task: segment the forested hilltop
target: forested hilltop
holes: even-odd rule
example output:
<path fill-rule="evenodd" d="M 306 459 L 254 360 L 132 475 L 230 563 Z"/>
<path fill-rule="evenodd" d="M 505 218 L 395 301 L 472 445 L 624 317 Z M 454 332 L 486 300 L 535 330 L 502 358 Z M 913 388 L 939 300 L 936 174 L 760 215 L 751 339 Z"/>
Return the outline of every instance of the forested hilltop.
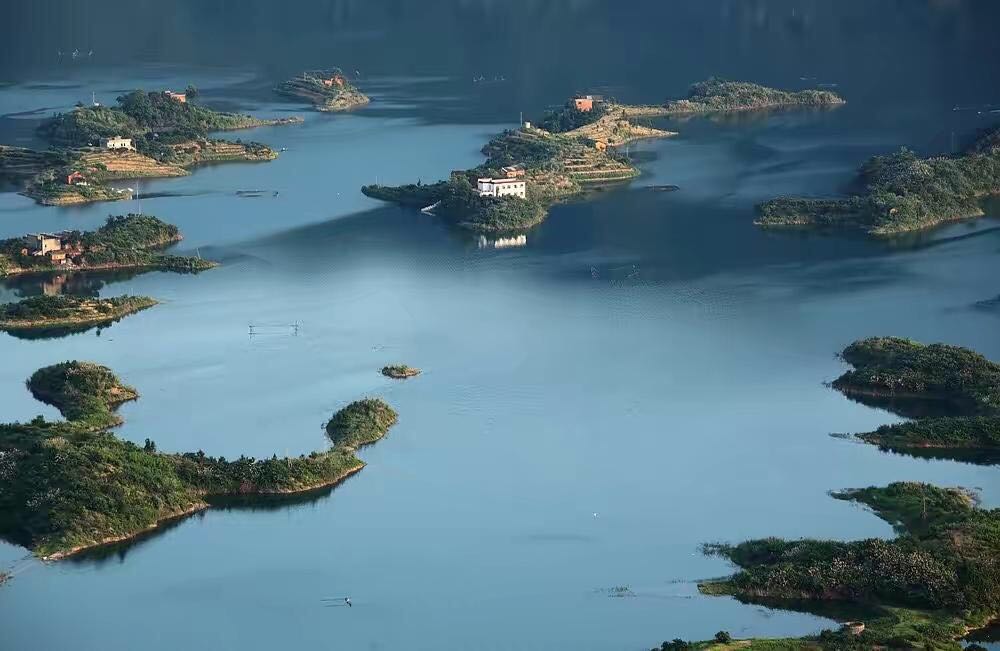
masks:
<path fill-rule="evenodd" d="M 214 499 L 237 497 L 252 500 L 311 491 L 334 485 L 365 466 L 352 452 L 357 446 L 376 442 L 396 421 L 396 413 L 380 399 L 367 399 L 349 404 L 334 415 L 327 427 L 333 446 L 327 450 L 297 457 L 261 459 L 242 457 L 232 461 L 198 452 L 181 454 L 160 452 L 149 438 L 142 447 L 118 438 L 107 429 L 122 422 L 114 410 L 122 402 L 139 398 L 136 390 L 123 384 L 108 368 L 93 363 L 72 361 L 38 370 L 27 382 L 33 396 L 58 408 L 66 420 L 52 423 L 39 416 L 30 422 L 0 425 L 0 537 L 27 547 L 43 558 L 58 559 L 90 547 L 125 540 L 152 529 L 164 521 L 207 508 Z"/>

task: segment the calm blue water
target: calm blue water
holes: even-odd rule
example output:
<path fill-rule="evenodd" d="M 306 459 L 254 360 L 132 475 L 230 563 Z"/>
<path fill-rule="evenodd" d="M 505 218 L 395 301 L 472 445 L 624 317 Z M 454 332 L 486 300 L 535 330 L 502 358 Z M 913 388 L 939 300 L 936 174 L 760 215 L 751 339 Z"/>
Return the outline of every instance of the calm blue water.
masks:
<path fill-rule="evenodd" d="M 361 395 L 383 395 L 401 415 L 389 437 L 362 453 L 369 467 L 334 491 L 303 503 L 266 509 L 210 510 L 126 548 L 49 565 L 32 562 L 21 547 L 0 545 L 0 561 L 16 575 L 0 592 L 4 649 L 346 648 L 483 649 L 641 649 L 673 637 L 706 638 L 723 628 L 738 636 L 801 635 L 832 624 L 828 620 L 697 595 L 696 580 L 729 573 L 728 564 L 698 554 L 699 543 L 769 535 L 841 538 L 892 535 L 890 527 L 862 509 L 827 497 L 828 490 L 910 479 L 980 488 L 986 505 L 1000 505 L 996 468 L 891 455 L 828 434 L 868 430 L 897 417 L 853 402 L 823 385 L 845 370 L 835 353 L 856 337 L 889 334 L 967 345 L 1000 360 L 1000 313 L 973 306 L 999 294 L 1000 208 L 990 204 L 991 217 L 892 244 L 851 237 L 761 232 L 752 226 L 752 203 L 780 193 L 836 193 L 862 158 L 906 143 L 919 151 L 946 151 L 986 120 L 938 99 L 908 103 L 872 89 L 872 71 L 857 69 L 856 93 L 841 110 L 722 121 L 699 119 L 669 123 L 681 136 L 632 146 L 644 177 L 588 202 L 559 205 L 520 249 L 496 250 L 429 217 L 366 199 L 357 190 L 365 182 L 432 181 L 480 161 L 483 141 L 517 121 L 456 71 L 371 75 L 372 106 L 349 115 L 323 115 L 276 101 L 265 91 L 274 80 L 253 66 L 188 67 L 161 63 L 48 69 L 45 87 L 31 79 L 0 89 L 4 143 L 32 143 L 32 111 L 64 110 L 91 89 L 107 102 L 122 88 L 200 85 L 207 101 L 270 115 L 302 114 L 305 124 L 236 134 L 288 149 L 274 163 L 210 166 L 181 179 L 143 181 L 141 209 L 179 225 L 187 238 L 176 248 L 222 261 L 222 267 L 196 276 L 152 273 L 129 278 L 87 277 L 102 295 L 149 294 L 164 303 L 102 331 L 36 342 L 0 335 L 0 408 L 6 421 L 58 414 L 30 397 L 22 381 L 40 366 L 72 358 L 106 363 L 142 392 L 141 400 L 124 406 L 121 436 L 138 442 L 152 437 L 162 449 L 227 455 L 299 454 L 327 446 L 321 424 L 338 408 Z M 91 226 L 138 204 L 103 204 L 71 209 L 42 208 L 9 191 L 0 195 L 0 235 Z M 377 373 L 388 362 L 405 362 L 425 369 L 417 380 L 394 384 Z M 40 290 L 31 282 L 0 287 L 4 301 Z M 624 89 L 638 100 L 656 101 L 647 81 Z M 328 608 L 320 599 L 350 595 L 355 608 Z M 279 197 L 240 198 L 240 189 L 278 190 Z M 605 589 L 628 584 L 636 598 L 608 598 Z M 676 182 L 681 191 L 657 194 L 644 186 Z"/>

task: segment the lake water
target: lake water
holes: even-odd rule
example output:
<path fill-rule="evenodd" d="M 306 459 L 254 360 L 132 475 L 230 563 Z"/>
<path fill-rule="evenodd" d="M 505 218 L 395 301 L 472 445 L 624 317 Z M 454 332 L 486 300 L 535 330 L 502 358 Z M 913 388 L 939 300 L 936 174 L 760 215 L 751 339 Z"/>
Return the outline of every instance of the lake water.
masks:
<path fill-rule="evenodd" d="M 22 547 L 0 545 L 0 561 L 16 575 L 0 592 L 3 649 L 343 648 L 348 649 L 642 649 L 674 637 L 799 635 L 834 625 L 830 620 L 697 595 L 696 580 L 727 574 L 728 564 L 699 554 L 701 542 L 764 536 L 850 538 L 893 535 L 890 527 L 862 509 L 827 497 L 828 490 L 911 479 L 979 488 L 986 505 L 1000 505 L 996 468 L 891 455 L 829 434 L 871 430 L 898 417 L 849 400 L 824 385 L 846 369 L 835 354 L 855 338 L 886 334 L 965 345 L 1000 360 L 1000 310 L 975 305 L 999 295 L 1000 203 L 986 204 L 989 217 L 888 243 L 852 236 L 763 232 L 752 225 L 754 202 L 782 193 L 829 194 L 844 189 L 861 159 L 906 145 L 922 153 L 951 151 L 991 120 L 999 62 L 984 3 L 786 3 L 709 3 L 668 15 L 652 4 L 616 12 L 587 2 L 570 4 L 560 19 L 535 2 L 519 6 L 536 21 L 519 33 L 510 11 L 479 2 L 378 19 L 378 10 L 339 2 L 319 3 L 301 38 L 264 2 L 252 2 L 221 44 L 196 39 L 230 19 L 188 2 L 159 33 L 200 42 L 190 48 L 132 35 L 111 46 L 134 60 L 46 61 L 52 33 L 21 54 L 24 68 L 2 69 L 13 83 L 0 89 L 0 133 L 5 144 L 33 145 L 36 119 L 91 95 L 107 103 L 124 89 L 199 85 L 206 103 L 272 116 L 303 115 L 305 124 L 234 134 L 287 149 L 276 162 L 205 167 L 186 178 L 141 182 L 141 209 L 180 226 L 187 239 L 175 249 L 221 261 L 222 267 L 199 275 L 85 276 L 66 285 L 81 292 L 150 294 L 164 303 L 102 331 L 33 342 L 0 335 L 0 411 L 5 422 L 59 414 L 32 399 L 22 383 L 36 368 L 70 358 L 106 363 L 143 396 L 123 408 L 125 439 L 154 439 L 160 449 L 262 457 L 305 453 L 328 445 L 321 425 L 341 406 L 364 395 L 382 395 L 401 415 L 388 437 L 361 453 L 368 467 L 343 485 L 312 499 L 268 508 L 211 509 L 134 544 L 48 565 L 30 560 Z M 631 146 L 644 176 L 586 201 L 557 206 L 521 247 L 497 249 L 428 216 L 369 200 L 357 190 L 364 182 L 432 181 L 482 160 L 479 149 L 489 136 L 577 90 L 606 90 L 631 101 L 656 101 L 711 73 L 796 88 L 828 79 L 850 102 L 839 110 L 662 122 L 680 136 Z M 339 62 L 360 68 L 373 104 L 349 115 L 325 115 L 277 100 L 267 91 L 281 73 Z M 48 209 L 8 191 L 0 195 L 0 236 L 98 225 L 109 214 L 139 209 L 138 202 Z M 390 382 L 377 369 L 393 361 L 425 369 L 414 381 Z M 42 291 L 38 282 L 20 280 L 0 286 L 3 301 Z M 97 11 L 85 33 L 62 25 L 63 48 L 101 32 Z M 595 44 L 579 58 L 558 55 L 575 35 Z M 477 68 L 505 78 L 486 85 L 471 82 Z M 350 595 L 354 608 L 328 607 L 321 599 Z M 609 598 L 608 588 L 630 585 L 633 598 Z M 246 50 L 248 33 L 267 34 L 258 50 Z M 670 40 L 635 18 L 654 16 Z M 414 50 L 385 54 L 394 37 Z M 477 40 L 486 18 L 501 32 Z M 652 192 L 647 185 L 679 184 L 677 193 Z M 413 41 L 437 25 L 445 35 Z M 256 199 L 236 195 L 247 189 L 267 190 Z"/>

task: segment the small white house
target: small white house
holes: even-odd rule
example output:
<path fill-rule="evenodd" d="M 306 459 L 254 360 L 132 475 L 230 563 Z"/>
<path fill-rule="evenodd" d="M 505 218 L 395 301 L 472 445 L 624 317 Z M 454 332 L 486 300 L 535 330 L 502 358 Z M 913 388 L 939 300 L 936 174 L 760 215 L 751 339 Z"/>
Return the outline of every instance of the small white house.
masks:
<path fill-rule="evenodd" d="M 102 146 L 111 150 L 121 150 L 119 149 L 131 150 L 135 149 L 131 138 L 117 137 L 106 138 L 102 140 Z"/>
<path fill-rule="evenodd" d="M 479 178 L 477 181 L 477 187 L 480 197 L 490 196 L 494 197 L 515 196 L 521 198 L 526 198 L 526 181 L 522 178 Z"/>

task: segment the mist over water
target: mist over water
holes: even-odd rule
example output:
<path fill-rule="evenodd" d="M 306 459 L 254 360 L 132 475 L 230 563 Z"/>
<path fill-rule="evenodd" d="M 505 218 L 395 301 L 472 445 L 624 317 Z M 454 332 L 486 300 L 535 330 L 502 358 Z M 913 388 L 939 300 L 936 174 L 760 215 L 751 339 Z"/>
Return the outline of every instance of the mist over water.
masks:
<path fill-rule="evenodd" d="M 0 558 L 16 575 L 0 592 L 0 625 L 10 649 L 342 648 L 639 650 L 671 638 L 703 639 L 724 628 L 737 636 L 800 635 L 835 625 L 829 619 L 699 596 L 694 582 L 730 572 L 728 564 L 699 554 L 700 543 L 771 535 L 844 539 L 893 535 L 889 525 L 826 491 L 909 479 L 979 488 L 985 505 L 1000 505 L 996 467 L 887 454 L 829 434 L 870 430 L 899 417 L 848 399 L 824 385 L 846 369 L 835 354 L 855 338 L 889 334 L 964 345 L 1000 360 L 997 266 L 1000 204 L 987 202 L 988 217 L 889 242 L 839 234 L 765 232 L 752 226 L 754 203 L 781 194 L 829 195 L 845 191 L 865 157 L 907 146 L 923 154 L 954 151 L 995 120 L 1000 75 L 996 4 L 986 2 L 803 2 L 339 2 L 23 3 L 10 7 L 0 48 L 0 143 L 40 147 L 34 128 L 43 117 L 94 97 L 105 104 L 126 90 L 198 86 L 207 105 L 269 117 L 302 115 L 305 123 L 234 134 L 286 149 L 273 163 L 209 166 L 183 178 L 141 181 L 141 209 L 179 226 L 186 239 L 174 249 L 223 263 L 203 274 L 84 275 L 48 282 L 74 294 L 149 294 L 163 303 L 103 330 L 41 341 L 0 335 L 0 408 L 5 422 L 59 414 L 27 393 L 23 381 L 38 367 L 73 358 L 105 363 L 140 391 L 141 399 L 122 408 L 121 437 L 166 449 L 232 457 L 301 454 L 327 446 L 322 425 L 337 408 L 364 395 L 383 396 L 401 415 L 388 437 L 360 454 L 369 466 L 339 488 L 293 503 L 211 509 L 134 543 L 47 566 L 27 559 L 26 549 L 2 544 Z M 363 183 L 430 182 L 481 162 L 485 140 L 583 89 L 637 102 L 659 101 L 712 74 L 794 89 L 833 83 L 849 102 L 837 110 L 657 122 L 680 136 L 630 146 L 643 174 L 631 184 L 555 207 L 520 247 L 496 248 L 429 216 L 372 201 L 358 192 Z M 372 104 L 349 114 L 320 114 L 271 94 L 274 83 L 301 70 L 333 65 L 355 71 Z M 42 230 L 90 229 L 139 202 L 47 209 L 11 191 L 0 193 L 0 238 Z M 421 367 L 425 373 L 403 384 L 384 379 L 377 369 L 394 361 Z M 47 291 L 39 279 L 0 284 L 2 301 Z M 351 595 L 354 608 L 326 608 L 321 598 Z M 607 588 L 630 585 L 635 598 L 609 598 Z M 653 192 L 658 184 L 677 184 L 678 192 Z"/>

